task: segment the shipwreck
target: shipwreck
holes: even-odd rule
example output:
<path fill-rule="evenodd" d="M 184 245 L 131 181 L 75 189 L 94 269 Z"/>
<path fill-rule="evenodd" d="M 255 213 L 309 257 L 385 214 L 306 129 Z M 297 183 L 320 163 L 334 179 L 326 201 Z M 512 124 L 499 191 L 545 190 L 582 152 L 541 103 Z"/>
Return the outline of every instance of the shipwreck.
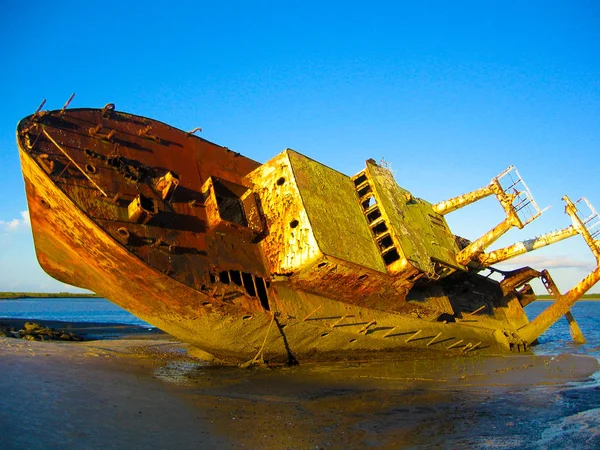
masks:
<path fill-rule="evenodd" d="M 152 119 L 117 111 L 112 103 L 98 109 L 68 109 L 71 98 L 61 110 L 47 111 L 42 107 L 18 123 L 17 136 L 37 257 L 44 270 L 57 280 L 95 292 L 151 324 L 190 344 L 198 356 L 236 363 L 263 361 L 274 363 L 390 357 L 404 350 L 465 354 L 524 351 L 559 318 L 566 315 L 575 341 L 585 339 L 569 309 L 600 279 L 599 266 L 567 293 L 559 292 L 548 271 L 526 267 L 508 272 L 493 268 L 496 263 L 573 236 L 582 236 L 600 263 L 599 216 L 586 198 L 576 202 L 564 196 L 565 209 L 571 224 L 565 228 L 497 250 L 485 251 L 510 228 L 522 228 L 542 214 L 516 168 L 510 167 L 482 188 L 435 204 L 419 198 L 397 184 L 386 166 L 369 159 L 361 172 L 349 177 L 289 148 L 263 164 L 197 136 Z M 452 234 L 444 216 L 488 196 L 497 197 L 506 217 L 477 240 L 469 241 Z M 523 308 L 536 298 L 529 283 L 537 277 L 556 301 L 531 321 Z"/>

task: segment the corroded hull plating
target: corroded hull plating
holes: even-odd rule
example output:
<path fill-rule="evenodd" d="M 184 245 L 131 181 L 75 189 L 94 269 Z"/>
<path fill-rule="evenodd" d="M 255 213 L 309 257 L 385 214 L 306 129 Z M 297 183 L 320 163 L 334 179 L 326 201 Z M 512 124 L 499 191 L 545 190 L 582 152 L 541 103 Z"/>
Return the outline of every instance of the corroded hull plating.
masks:
<path fill-rule="evenodd" d="M 103 109 L 83 109 L 37 113 L 19 123 L 18 140 L 37 255 L 43 269 L 56 279 L 94 291 L 132 313 L 219 360 L 237 362 L 262 359 L 275 362 L 352 359 L 394 354 L 400 349 L 463 352 L 522 350 L 529 344 L 518 336 L 518 329 L 529 323 L 521 305 L 534 298 L 525 282 L 532 278 L 514 276 L 503 284 L 488 279 L 467 268 L 442 216 L 429 212 L 437 238 L 448 250 L 434 255 L 433 273 L 419 261 L 423 251 L 410 255 L 402 237 L 394 235 L 394 212 L 406 206 L 393 203 L 400 195 L 410 207 L 430 212 L 432 206 L 399 189 L 380 167 L 368 161 L 367 170 L 351 179 L 289 150 L 263 166 L 229 150 L 153 120 L 114 111 L 109 104 Z M 325 210 L 333 197 L 342 213 L 329 213 Z M 339 225 L 353 230 L 346 243 L 339 233 Z M 361 244 L 360 250 L 346 250 L 353 239 Z M 317 178 L 321 197 L 311 191 Z M 376 191 L 377 205 L 367 203 Z"/>

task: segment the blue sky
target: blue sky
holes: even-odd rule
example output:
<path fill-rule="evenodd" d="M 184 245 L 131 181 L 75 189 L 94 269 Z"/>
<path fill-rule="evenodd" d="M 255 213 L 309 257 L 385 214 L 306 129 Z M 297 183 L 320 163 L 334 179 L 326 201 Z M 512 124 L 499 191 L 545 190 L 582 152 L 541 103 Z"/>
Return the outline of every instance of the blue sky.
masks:
<path fill-rule="evenodd" d="M 26 213 L 27 207 L 15 140 L 15 126 L 21 118 L 33 112 L 45 97 L 49 109 L 59 108 L 74 91 L 73 107 L 100 107 L 113 101 L 118 109 L 162 120 L 182 129 L 203 128 L 203 137 L 264 162 L 288 146 L 351 176 L 362 169 L 366 158 L 385 159 L 391 166 L 400 185 L 432 203 L 480 187 L 512 163 L 519 169 L 541 207 L 554 206 L 522 231 L 510 231 L 499 246 L 570 225 L 560 199 L 565 193 L 576 199 L 585 195 L 599 208 L 600 80 L 600 3 L 592 1 L 470 2 L 174 2 L 170 5 L 147 2 L 0 2 L 0 87 L 3 101 L 0 110 L 0 290 L 62 290 L 67 288 L 43 274 L 36 261 Z M 595 260 L 579 236 L 527 256 L 523 263 L 550 269 L 562 290 L 566 290 L 595 266 Z M 480 204 L 448 215 L 453 232 L 474 239 L 504 218 L 494 199 Z"/>

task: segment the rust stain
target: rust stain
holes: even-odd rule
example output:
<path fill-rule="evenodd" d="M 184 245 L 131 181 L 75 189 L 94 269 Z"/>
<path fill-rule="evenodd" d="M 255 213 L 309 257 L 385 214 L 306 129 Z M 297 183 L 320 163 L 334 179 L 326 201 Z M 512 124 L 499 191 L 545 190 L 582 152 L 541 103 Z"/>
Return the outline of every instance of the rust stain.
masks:
<path fill-rule="evenodd" d="M 598 268 L 565 295 L 559 294 L 548 273 L 527 268 L 504 274 L 504 281 L 497 282 L 478 273 L 493 264 L 580 233 L 598 260 L 600 253 L 595 227 L 598 216 L 587 200 L 573 203 L 565 196 L 566 210 L 573 222 L 571 227 L 485 254 L 486 248 L 511 227 L 522 228 L 541 214 L 525 182 L 512 166 L 481 189 L 433 205 L 398 186 L 389 170 L 369 159 L 364 170 L 351 178 L 289 149 L 263 164 L 198 137 L 157 121 L 117 111 L 111 102 L 101 109 L 68 109 L 72 96 L 60 111 L 42 111 L 43 105 L 19 124 L 17 134 L 37 255 L 41 266 L 56 279 L 94 291 L 144 319 L 220 360 L 285 362 L 361 357 L 408 347 L 473 354 L 489 350 L 523 350 L 558 317 L 567 314 L 577 339 L 584 339 L 569 309 L 600 277 Z M 507 217 L 483 236 L 470 243 L 452 234 L 444 215 L 495 194 Z M 558 301 L 530 323 L 522 308 L 535 298 L 528 282 L 539 277 Z M 593 213 L 581 220 L 579 210 L 584 205 Z"/>

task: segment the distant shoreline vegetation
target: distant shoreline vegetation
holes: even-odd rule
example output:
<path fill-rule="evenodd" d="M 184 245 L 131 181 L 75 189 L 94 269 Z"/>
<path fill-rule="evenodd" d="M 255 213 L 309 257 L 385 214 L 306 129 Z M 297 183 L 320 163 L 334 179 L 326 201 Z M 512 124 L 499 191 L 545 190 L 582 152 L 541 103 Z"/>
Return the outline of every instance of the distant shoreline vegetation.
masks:
<path fill-rule="evenodd" d="M 596 294 L 592 293 L 593 294 L 584 294 L 581 298 L 581 300 L 595 300 L 600 301 L 600 294 Z M 553 297 L 549 295 L 537 295 L 537 300 L 553 300 Z"/>
<path fill-rule="evenodd" d="M 0 292 L 0 299 L 15 299 L 38 298 L 101 298 L 96 294 L 92 293 L 88 294 L 84 293 L 70 293 L 66 292 L 52 293 L 23 292 L 22 292 Z"/>

